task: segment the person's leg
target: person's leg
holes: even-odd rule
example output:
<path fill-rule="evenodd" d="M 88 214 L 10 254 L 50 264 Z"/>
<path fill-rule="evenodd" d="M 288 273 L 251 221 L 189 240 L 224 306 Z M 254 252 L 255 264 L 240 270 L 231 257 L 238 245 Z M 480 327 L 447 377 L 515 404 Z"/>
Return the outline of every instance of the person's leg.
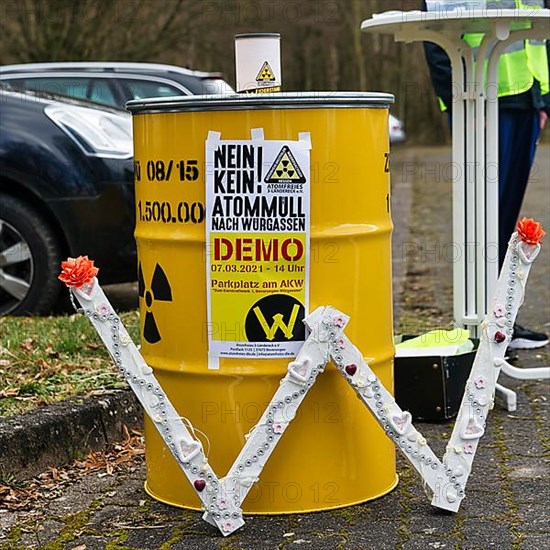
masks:
<path fill-rule="evenodd" d="M 523 201 L 536 150 L 536 145 L 540 132 L 538 111 L 502 109 L 499 114 L 499 267 L 502 267 L 507 248 L 508 242 L 515 228 Z"/>
<path fill-rule="evenodd" d="M 508 110 L 501 110 L 499 117 L 499 267 L 501 267 L 507 250 L 508 242 L 515 229 L 523 201 L 536 150 L 536 144 L 540 133 L 539 116 L 536 111 Z M 548 343 L 548 335 L 536 332 L 515 324 L 513 336 L 508 349 L 533 349 L 541 347 Z"/>

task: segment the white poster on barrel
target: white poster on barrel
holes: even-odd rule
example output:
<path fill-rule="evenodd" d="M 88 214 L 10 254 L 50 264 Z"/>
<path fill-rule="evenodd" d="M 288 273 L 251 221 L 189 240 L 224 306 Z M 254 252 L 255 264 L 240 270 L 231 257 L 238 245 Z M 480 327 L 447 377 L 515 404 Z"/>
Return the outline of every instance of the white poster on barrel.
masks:
<path fill-rule="evenodd" d="M 309 133 L 298 134 L 299 140 L 264 140 L 262 129 L 254 129 L 250 140 L 223 140 L 219 133 L 211 131 L 206 142 L 206 275 L 207 285 L 209 366 L 216 369 L 216 360 L 220 358 L 287 358 L 296 356 L 306 337 L 303 319 L 307 315 L 309 292 L 310 186 L 310 155 L 311 143 Z"/>

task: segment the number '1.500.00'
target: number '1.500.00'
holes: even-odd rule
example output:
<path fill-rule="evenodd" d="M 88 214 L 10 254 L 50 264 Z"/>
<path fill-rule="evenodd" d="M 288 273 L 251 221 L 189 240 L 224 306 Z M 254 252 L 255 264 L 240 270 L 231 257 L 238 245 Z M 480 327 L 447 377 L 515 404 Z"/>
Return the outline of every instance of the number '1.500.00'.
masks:
<path fill-rule="evenodd" d="M 183 201 L 172 207 L 171 202 L 163 201 L 140 201 L 137 202 L 137 217 L 140 222 L 182 223 L 192 223 L 196 224 L 203 223 L 205 215 L 205 209 L 203 204 L 199 202 L 190 203 Z"/>

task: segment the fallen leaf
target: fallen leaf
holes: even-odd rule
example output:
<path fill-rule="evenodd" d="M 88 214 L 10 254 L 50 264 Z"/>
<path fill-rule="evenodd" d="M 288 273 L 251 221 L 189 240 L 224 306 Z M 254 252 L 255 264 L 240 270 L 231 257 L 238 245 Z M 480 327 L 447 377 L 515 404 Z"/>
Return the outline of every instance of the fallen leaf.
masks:
<path fill-rule="evenodd" d="M 19 392 L 19 388 L 11 388 L 4 390 L 0 390 L 0 398 L 12 397 L 13 396 L 18 396 Z"/>
<path fill-rule="evenodd" d="M 45 353 L 49 355 L 51 357 L 55 358 L 59 357 L 59 352 L 58 352 L 55 350 L 49 345 L 44 349 Z"/>
<path fill-rule="evenodd" d="M 23 341 L 22 341 L 20 345 L 21 347 L 22 348 L 28 351 L 32 351 L 33 350 L 35 341 L 31 338 L 28 338 Z"/>

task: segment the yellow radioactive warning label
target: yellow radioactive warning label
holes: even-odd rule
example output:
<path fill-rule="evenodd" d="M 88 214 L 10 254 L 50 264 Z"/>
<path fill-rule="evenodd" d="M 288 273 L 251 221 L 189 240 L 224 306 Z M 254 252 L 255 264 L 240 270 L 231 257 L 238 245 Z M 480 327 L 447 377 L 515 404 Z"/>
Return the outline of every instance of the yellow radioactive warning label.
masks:
<path fill-rule="evenodd" d="M 268 62 L 265 61 L 256 77 L 256 82 L 275 82 L 276 78 Z"/>
<path fill-rule="evenodd" d="M 285 145 L 282 148 L 273 164 L 269 170 L 266 176 L 265 182 L 270 184 L 273 183 L 305 183 L 306 179 L 298 163 L 295 159 L 289 147 Z"/>

